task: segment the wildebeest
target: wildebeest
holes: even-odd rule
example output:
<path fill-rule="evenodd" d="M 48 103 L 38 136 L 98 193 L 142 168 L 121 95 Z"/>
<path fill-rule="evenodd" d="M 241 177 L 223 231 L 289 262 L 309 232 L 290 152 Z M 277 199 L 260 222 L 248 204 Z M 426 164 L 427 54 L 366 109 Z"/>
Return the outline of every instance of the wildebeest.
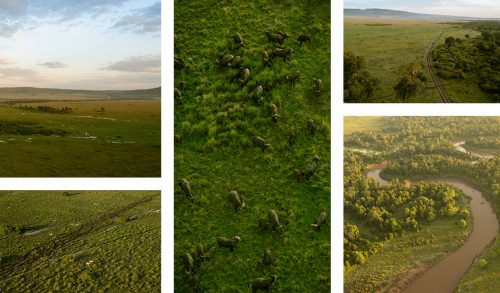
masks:
<path fill-rule="evenodd" d="M 185 180 L 184 178 L 179 181 L 180 188 L 181 186 L 182 191 L 187 198 L 191 200 L 195 199 L 194 198 L 192 193 L 191 186 L 190 182 L 186 179 Z"/>
<path fill-rule="evenodd" d="M 311 36 L 308 34 L 301 33 L 297 38 L 297 39 L 300 43 L 301 46 L 302 44 L 303 43 L 307 41 L 310 41 Z"/>
<path fill-rule="evenodd" d="M 217 59 L 216 61 L 221 67 L 228 66 L 230 63 L 234 58 L 235 57 L 231 54 L 224 54 L 224 55 Z"/>
<path fill-rule="evenodd" d="M 268 218 L 269 222 L 273 228 L 274 230 L 278 230 L 282 228 L 282 226 L 279 222 L 279 218 L 277 212 L 274 210 L 269 210 L 268 214 Z"/>
<path fill-rule="evenodd" d="M 246 68 L 242 70 L 239 75 L 240 76 L 239 81 L 240 81 L 240 85 L 244 86 L 248 81 L 250 77 L 251 73 L 249 68 Z"/>
<path fill-rule="evenodd" d="M 174 95 L 175 99 L 178 103 L 182 104 L 182 95 L 181 91 L 177 88 L 174 88 Z"/>
<path fill-rule="evenodd" d="M 269 62 L 269 55 L 267 51 L 265 49 L 262 53 L 263 62 L 263 66 L 267 66 Z"/>
<path fill-rule="evenodd" d="M 289 146 L 293 146 L 291 145 L 295 144 L 297 133 L 295 129 L 295 127 L 294 129 L 293 127 L 289 129 L 288 134 L 288 140 Z"/>
<path fill-rule="evenodd" d="M 300 81 L 300 72 L 301 71 L 297 70 L 290 75 L 288 75 L 284 78 L 292 85 L 294 85 L 296 81 L 297 82 Z"/>
<path fill-rule="evenodd" d="M 175 136 L 174 134 L 174 144 L 176 144 L 181 143 L 182 139 L 181 135 L 176 134 Z"/>
<path fill-rule="evenodd" d="M 258 85 L 260 86 L 257 86 L 255 92 L 254 101 L 256 104 L 260 103 L 263 99 L 263 93 L 264 89 L 263 89 L 262 85 Z"/>
<path fill-rule="evenodd" d="M 293 170 L 293 175 L 298 179 L 296 180 L 304 179 L 308 179 L 312 176 L 313 176 L 317 168 L 317 164 L 320 159 L 318 156 L 314 156 L 312 160 L 312 163 L 306 164 L 300 169 L 302 170 L 296 169 Z"/>
<path fill-rule="evenodd" d="M 237 244 L 237 243 L 241 241 L 241 239 L 239 236 L 235 236 L 233 239 L 229 239 L 225 237 L 217 237 L 217 243 L 219 247 L 224 248 L 229 248 L 231 252 L 233 252 L 235 247 Z"/>
<path fill-rule="evenodd" d="M 265 32 L 265 33 L 269 41 L 276 43 L 280 45 L 283 45 L 284 40 L 288 37 L 288 34 L 280 32 L 275 34 L 268 31 Z"/>
<path fill-rule="evenodd" d="M 184 259 L 185 273 L 187 274 L 191 274 L 194 268 L 194 262 L 192 257 L 190 253 L 186 253 Z"/>
<path fill-rule="evenodd" d="M 279 117 L 278 109 L 276 105 L 272 103 L 269 106 L 269 110 L 271 117 L 274 122 L 277 122 L 277 120 Z"/>
<path fill-rule="evenodd" d="M 228 64 L 228 66 L 235 68 L 238 68 L 240 66 L 241 62 L 241 57 L 239 56 L 235 56 Z"/>
<path fill-rule="evenodd" d="M 307 126 L 311 134 L 315 134 L 316 129 L 317 131 L 317 126 L 315 124 L 313 119 L 308 119 L 307 122 Z"/>
<path fill-rule="evenodd" d="M 259 278 L 255 279 L 252 284 L 252 292 L 257 292 L 257 290 L 264 290 L 267 292 L 269 291 L 269 287 L 276 281 L 277 277 L 276 275 L 270 275 L 269 277 Z"/>
<path fill-rule="evenodd" d="M 261 264 L 265 266 L 271 265 L 273 261 L 272 259 L 271 252 L 269 249 L 266 249 L 262 258 L 260 261 Z"/>
<path fill-rule="evenodd" d="M 188 66 L 181 57 L 174 57 L 174 69 L 180 69 L 187 68 Z"/>
<path fill-rule="evenodd" d="M 316 93 L 321 93 L 321 92 L 323 88 L 323 83 L 321 79 L 314 79 L 315 83 L 315 89 Z"/>
<path fill-rule="evenodd" d="M 205 249 L 202 243 L 199 243 L 197 246 L 197 251 L 198 257 L 202 260 L 206 258 L 207 258 L 205 251 Z"/>
<path fill-rule="evenodd" d="M 258 136 L 254 136 L 253 139 L 253 146 L 256 147 L 260 147 L 262 151 L 265 151 L 270 145 L 269 143 L 265 143 L 267 142 L 262 138 Z"/>
<path fill-rule="evenodd" d="M 287 56 L 288 58 L 290 54 L 293 53 L 293 49 L 291 48 L 274 48 L 272 52 L 272 56 L 275 57 L 280 57 L 284 59 L 282 60 L 286 62 Z"/>
<path fill-rule="evenodd" d="M 326 212 L 322 212 L 318 218 L 316 219 L 315 223 L 311 224 L 311 226 L 313 229 L 314 230 L 319 231 L 322 224 L 326 222 Z"/>
<path fill-rule="evenodd" d="M 233 38 L 235 43 L 239 47 L 243 46 L 243 39 L 241 35 L 239 34 L 241 33 L 236 33 Z"/>
<path fill-rule="evenodd" d="M 238 209 L 241 209 L 245 207 L 245 205 L 244 203 L 237 192 L 235 191 L 231 191 L 229 194 L 229 198 L 235 209 L 235 213 Z"/>

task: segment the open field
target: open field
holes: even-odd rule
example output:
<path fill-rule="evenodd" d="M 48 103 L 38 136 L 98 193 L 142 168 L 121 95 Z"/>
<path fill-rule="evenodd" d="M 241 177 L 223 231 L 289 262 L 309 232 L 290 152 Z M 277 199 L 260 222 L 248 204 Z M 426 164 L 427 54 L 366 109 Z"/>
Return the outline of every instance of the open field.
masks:
<path fill-rule="evenodd" d="M 120 290 L 139 292 L 160 292 L 160 192 L 152 191 L 1 191 L 0 196 L 1 211 L 0 220 L 0 292 L 23 291 L 43 292 L 56 291 L 78 292 Z"/>
<path fill-rule="evenodd" d="M 330 3 L 323 1 L 285 1 L 279 2 L 261 1 L 201 1 L 193 2 L 175 0 L 175 56 L 185 61 L 188 67 L 175 70 L 175 87 L 182 92 L 182 102 L 178 99 L 175 104 L 175 183 L 184 179 L 189 180 L 193 196 L 192 201 L 178 185 L 175 189 L 174 241 L 175 249 L 175 292 L 248 292 L 255 279 L 277 275 L 276 281 L 270 286 L 270 292 L 330 292 L 330 39 Z M 283 47 L 294 49 L 286 59 L 272 55 L 267 65 L 263 59 L 264 51 L 270 53 L 279 46 L 266 37 L 266 29 L 275 35 L 279 31 L 290 36 L 283 41 Z M 222 236 L 232 239 L 237 235 L 242 239 L 233 250 L 218 246 L 216 238 Z M 235 209 L 229 198 L 230 191 L 237 191 L 245 204 L 243 209 Z M 241 57 L 241 65 L 230 65 L 218 59 L 219 53 Z M 275 210 L 282 228 L 274 230 L 268 218 L 269 210 Z M 311 226 L 322 212 L 326 212 L 326 221 L 317 232 Z M 304 176 L 303 165 L 313 164 L 315 155 L 319 157 L 310 176 Z M 195 258 L 192 272 L 186 269 L 186 252 Z M 195 249 L 200 243 L 206 248 L 206 258 L 199 257 Z M 271 251 L 271 263 L 265 263 L 261 260 L 267 248 Z M 246 82 L 240 81 L 243 68 L 249 68 L 250 76 Z M 244 40 L 243 46 L 236 46 L 233 38 L 238 32 Z M 310 40 L 300 44 L 297 38 L 301 33 L 310 35 Z M 260 227 L 259 219 L 268 224 L 268 228 Z M 321 79 L 322 86 L 317 87 L 315 79 Z M 256 95 L 261 85 L 261 97 Z M 275 106 L 275 116 L 269 109 Z M 297 167 L 297 178 L 292 175 Z M 300 76 L 294 79 L 297 70 Z"/>
<path fill-rule="evenodd" d="M 144 90 L 130 90 L 126 91 L 112 90 L 95 91 L 87 90 L 78 90 L 56 89 L 44 88 L 22 87 L 14 87 L 10 88 L 0 88 L 0 101 L 4 100 L 11 101 L 27 100 L 31 101 L 36 100 L 51 100 L 49 101 L 60 100 L 68 101 L 71 100 L 98 100 L 121 99 L 156 99 L 160 97 L 161 93 L 161 88 L 148 89 Z"/>
<path fill-rule="evenodd" d="M 9 177 L 115 177 L 151 177 L 160 176 L 160 140 L 161 136 L 160 123 L 161 119 L 160 108 L 160 100 L 86 100 L 88 101 L 12 102 L 0 103 L 0 150 L 4 155 L 0 160 L 0 176 Z M 53 111 L 69 107 L 69 110 L 59 113 Z"/>
<path fill-rule="evenodd" d="M 420 64 L 427 79 L 425 83 L 425 90 L 410 98 L 407 102 L 441 102 L 436 90 L 425 67 L 425 55 L 431 44 L 443 33 L 437 44 L 442 44 L 448 36 L 464 38 L 467 33 L 471 38 L 480 35 L 478 31 L 464 28 L 456 24 L 447 23 L 439 20 L 418 20 L 348 17 L 344 18 L 344 49 L 365 58 L 368 72 L 374 77 L 380 80 L 380 89 L 375 91 L 372 102 L 399 102 L 396 98 L 393 89 L 404 71 L 404 67 L 414 62 Z M 453 102 L 485 102 L 489 101 L 487 96 L 480 90 L 478 86 L 460 81 L 448 81 L 440 79 L 443 86 Z"/>

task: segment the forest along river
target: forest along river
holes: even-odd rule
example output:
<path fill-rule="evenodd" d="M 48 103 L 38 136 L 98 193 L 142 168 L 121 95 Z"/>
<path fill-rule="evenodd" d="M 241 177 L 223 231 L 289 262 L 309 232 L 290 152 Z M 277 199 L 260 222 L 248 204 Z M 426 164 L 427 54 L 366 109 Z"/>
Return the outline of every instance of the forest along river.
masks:
<path fill-rule="evenodd" d="M 469 269 L 475 259 L 485 248 L 490 243 L 495 239 L 499 226 L 496 216 L 490 204 L 479 190 L 461 180 L 455 179 L 437 179 L 433 180 L 426 180 L 427 182 L 449 184 L 463 191 L 467 196 L 471 198 L 470 204 L 472 212 L 473 221 L 473 228 L 469 237 L 463 245 L 456 251 L 446 256 L 432 267 L 426 271 L 406 288 L 403 292 L 408 293 L 419 292 L 437 292 L 442 293 L 449 292 L 453 292 L 456 288 L 460 280 Z M 385 186 L 390 184 L 379 176 L 383 168 L 379 168 L 367 171 L 367 176 L 375 179 L 380 185 Z"/>

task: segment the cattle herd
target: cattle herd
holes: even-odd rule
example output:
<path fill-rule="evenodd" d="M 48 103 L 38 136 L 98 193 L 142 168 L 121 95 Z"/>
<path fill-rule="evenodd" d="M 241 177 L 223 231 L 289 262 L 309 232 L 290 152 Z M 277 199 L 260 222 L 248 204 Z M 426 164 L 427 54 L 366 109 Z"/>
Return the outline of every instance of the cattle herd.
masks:
<path fill-rule="evenodd" d="M 243 65 L 242 56 L 236 55 L 237 49 L 245 46 L 245 41 L 241 33 L 236 33 L 233 37 L 228 39 L 228 52 L 218 52 L 215 59 L 215 63 L 220 69 L 231 68 L 236 73 L 231 80 L 238 82 L 241 88 L 247 85 L 252 76 L 252 69 Z M 267 66 L 275 60 L 281 59 L 285 62 L 289 60 L 294 50 L 284 45 L 286 39 L 290 37 L 287 33 L 280 31 L 272 32 L 267 30 L 265 34 L 268 41 L 273 43 L 274 47 L 271 52 L 262 51 L 262 57 L 263 67 Z M 199 243 L 196 247 L 196 254 L 195 258 L 188 252 L 184 254 L 184 272 L 194 290 L 198 283 L 196 272 L 196 267 L 208 260 L 203 243 Z M 262 231 L 269 230 L 279 233 L 283 228 L 276 210 L 269 209 L 267 219 L 263 217 L 258 219 L 258 225 Z M 299 168 L 293 169 L 292 174 L 298 181 L 307 180 L 315 174 L 320 157 L 315 155 L 311 162 Z M 229 238 L 221 236 L 216 238 L 216 245 L 222 250 L 234 252 L 238 245 L 242 240 L 240 236 L 233 236 Z M 277 280 L 277 275 L 270 275 L 265 277 L 256 278 L 251 284 L 252 291 L 264 290 L 268 291 L 273 283 Z M 258 84 L 255 89 L 251 89 L 253 102 L 258 105 L 264 101 L 264 97 L 269 87 L 263 84 Z M 246 207 L 243 198 L 235 191 L 230 191 L 228 198 L 236 213 Z M 178 182 L 183 194 L 190 201 L 195 202 L 196 198 L 192 190 L 190 180 L 183 178 Z M 259 136 L 254 136 L 252 141 L 253 147 L 259 148 L 264 152 L 270 147 L 270 143 Z M 273 262 L 271 251 L 266 249 L 262 258 L 258 263 L 263 266 L 272 266 Z M 311 226 L 314 231 L 319 231 L 322 224 L 326 222 L 326 212 L 322 212 Z M 276 123 L 280 116 L 276 104 L 270 103 L 268 107 L 270 118 Z M 180 57 L 174 56 L 174 70 L 180 70 L 190 66 Z M 286 76 L 285 81 L 293 85 L 300 80 L 300 71 L 296 70 L 291 74 Z M 178 105 L 183 104 L 182 90 L 185 85 L 180 85 L 174 88 L 174 96 Z M 323 88 L 323 83 L 321 79 L 314 79 L 313 92 L 320 96 Z M 311 35 L 302 33 L 296 39 L 300 45 L 311 40 Z M 314 134 L 317 128 L 313 119 L 308 119 L 306 123 L 310 133 Z M 291 146 L 295 141 L 295 132 L 291 130 L 288 142 Z M 175 143 L 180 142 L 180 135 L 175 135 Z M 176 46 L 177 39 L 174 39 L 174 46 Z"/>

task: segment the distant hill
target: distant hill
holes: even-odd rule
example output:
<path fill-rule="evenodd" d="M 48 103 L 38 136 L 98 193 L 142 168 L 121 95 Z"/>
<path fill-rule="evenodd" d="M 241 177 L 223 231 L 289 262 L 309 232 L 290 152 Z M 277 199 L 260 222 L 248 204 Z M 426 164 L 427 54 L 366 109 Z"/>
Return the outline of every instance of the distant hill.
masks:
<path fill-rule="evenodd" d="M 344 9 L 344 16 L 359 17 L 369 17 L 392 18 L 396 18 L 419 19 L 436 19 L 465 20 L 472 20 L 478 18 L 456 16 L 444 15 L 425 14 L 415 13 L 404 11 L 393 10 L 387 9 Z"/>
<path fill-rule="evenodd" d="M 107 90 L 103 91 L 81 90 L 56 89 L 44 88 L 21 87 L 14 87 L 10 88 L 0 88 L 0 100 L 27 100 L 98 100 L 121 99 L 161 99 L 161 87 L 149 89 L 127 90 Z"/>

